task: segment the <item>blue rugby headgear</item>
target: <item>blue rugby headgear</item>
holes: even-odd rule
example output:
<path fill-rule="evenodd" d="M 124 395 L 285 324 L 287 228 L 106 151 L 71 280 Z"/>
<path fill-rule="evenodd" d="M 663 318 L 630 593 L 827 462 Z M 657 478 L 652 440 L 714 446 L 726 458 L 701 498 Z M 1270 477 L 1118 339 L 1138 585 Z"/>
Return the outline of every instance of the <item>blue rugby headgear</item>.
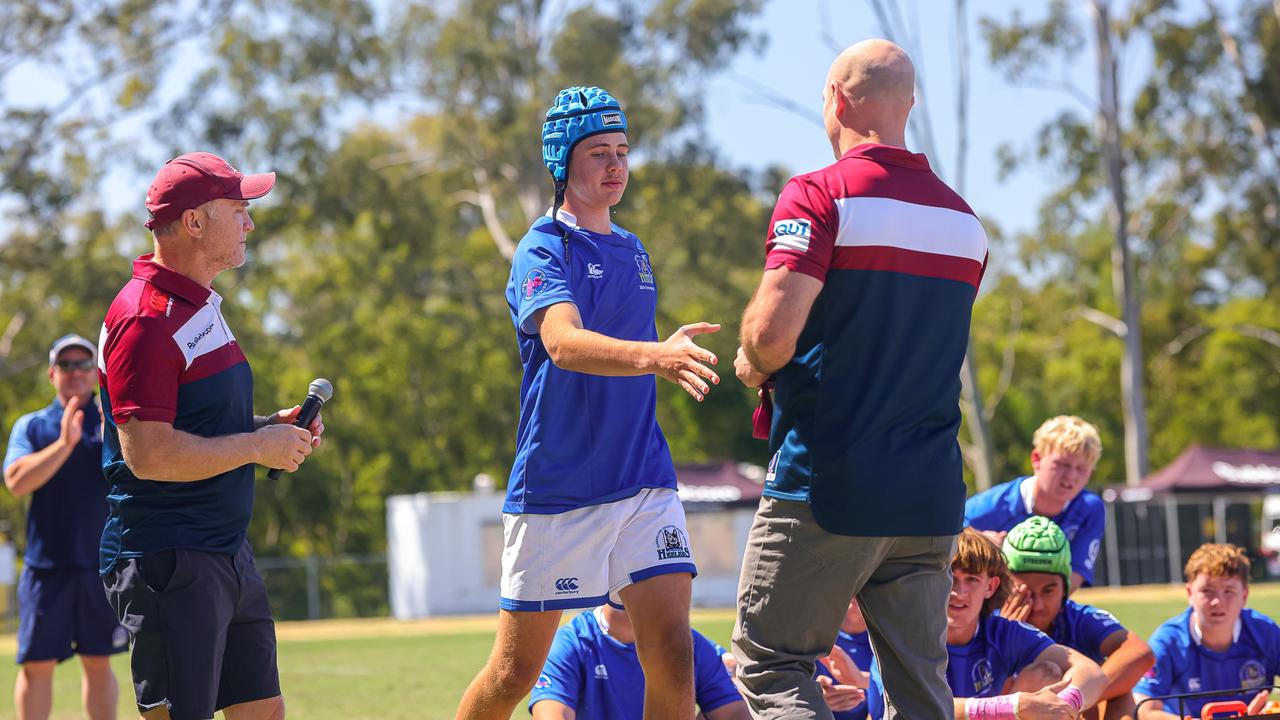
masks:
<path fill-rule="evenodd" d="M 619 102 L 603 89 L 598 87 L 575 86 L 561 90 L 557 95 L 554 105 L 547 111 L 542 130 L 542 152 L 544 163 L 556 182 L 567 182 L 567 166 L 573 147 L 582 140 L 590 136 L 607 132 L 626 131 L 627 121 Z"/>

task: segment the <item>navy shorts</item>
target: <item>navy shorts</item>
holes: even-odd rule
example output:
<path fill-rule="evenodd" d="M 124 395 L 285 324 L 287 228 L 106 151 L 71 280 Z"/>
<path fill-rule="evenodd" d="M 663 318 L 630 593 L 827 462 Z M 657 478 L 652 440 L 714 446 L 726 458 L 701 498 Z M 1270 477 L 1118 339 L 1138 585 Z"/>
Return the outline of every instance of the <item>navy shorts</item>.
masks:
<path fill-rule="evenodd" d="M 19 623 L 17 663 L 52 660 L 61 662 L 78 653 L 87 656 L 104 656 L 127 651 L 129 638 L 128 633 L 118 622 L 108 602 L 98 573 L 91 569 L 77 569 L 63 570 L 26 567 L 21 576 L 18 589 Z"/>
<path fill-rule="evenodd" d="M 138 558 L 120 560 L 103 579 L 111 604 L 123 625 L 133 634 L 132 672 L 139 713 L 166 706 L 171 720 L 206 720 L 226 706 L 280 696 L 275 633 L 263 579 L 255 567 L 252 551 L 246 541 L 234 556 L 188 549 L 166 550 Z"/>

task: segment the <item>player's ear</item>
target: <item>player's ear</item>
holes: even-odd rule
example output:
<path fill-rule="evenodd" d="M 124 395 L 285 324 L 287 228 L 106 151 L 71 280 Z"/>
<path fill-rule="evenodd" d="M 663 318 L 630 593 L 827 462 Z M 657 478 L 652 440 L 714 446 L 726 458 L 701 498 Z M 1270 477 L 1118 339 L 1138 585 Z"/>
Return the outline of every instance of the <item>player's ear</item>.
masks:
<path fill-rule="evenodd" d="M 997 576 L 998 577 L 990 577 L 988 580 L 987 587 L 984 598 L 990 598 L 995 594 L 999 587 L 1001 582 L 1001 578 Z"/>

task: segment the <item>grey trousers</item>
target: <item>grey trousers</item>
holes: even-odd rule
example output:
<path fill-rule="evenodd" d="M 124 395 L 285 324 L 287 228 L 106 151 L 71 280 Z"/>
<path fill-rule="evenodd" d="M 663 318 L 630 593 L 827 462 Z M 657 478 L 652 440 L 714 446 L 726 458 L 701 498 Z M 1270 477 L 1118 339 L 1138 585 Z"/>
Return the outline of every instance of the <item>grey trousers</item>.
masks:
<path fill-rule="evenodd" d="M 950 564 L 956 548 L 956 537 L 852 537 L 828 533 L 818 526 L 807 503 L 764 498 L 760 502 L 748 539 L 738 591 L 738 613 L 731 641 L 739 684 L 752 715 L 756 720 L 832 719 L 814 675 L 816 658 L 830 653 L 851 596 L 857 594 L 883 681 L 886 698 L 885 720 L 953 720 L 953 698 L 945 677 L 948 656 L 945 643 L 947 602 L 951 586 Z"/>

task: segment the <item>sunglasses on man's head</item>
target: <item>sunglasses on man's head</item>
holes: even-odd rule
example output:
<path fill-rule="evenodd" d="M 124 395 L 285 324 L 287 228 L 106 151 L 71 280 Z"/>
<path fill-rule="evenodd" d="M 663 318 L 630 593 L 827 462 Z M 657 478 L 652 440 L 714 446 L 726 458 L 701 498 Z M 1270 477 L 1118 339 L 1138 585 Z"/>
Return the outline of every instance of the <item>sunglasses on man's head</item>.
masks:
<path fill-rule="evenodd" d="M 78 360 L 60 360 L 55 363 L 56 367 L 65 372 L 76 370 L 83 371 L 88 371 L 94 369 L 95 365 L 93 358 Z"/>

